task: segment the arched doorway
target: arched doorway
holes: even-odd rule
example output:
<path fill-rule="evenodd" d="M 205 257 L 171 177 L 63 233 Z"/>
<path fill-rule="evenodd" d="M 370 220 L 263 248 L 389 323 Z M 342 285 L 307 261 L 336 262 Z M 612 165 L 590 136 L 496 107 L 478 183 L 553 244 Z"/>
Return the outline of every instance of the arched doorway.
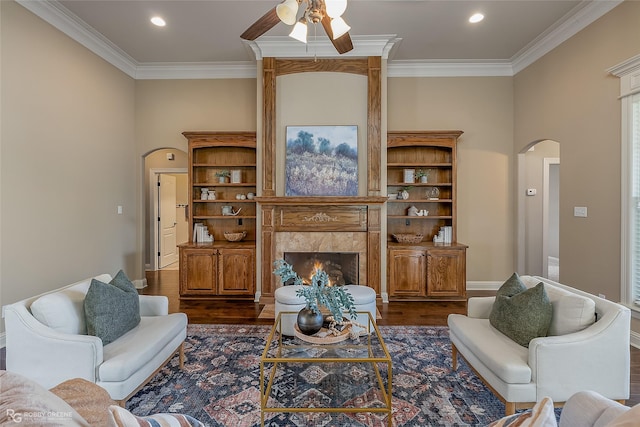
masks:
<path fill-rule="evenodd" d="M 518 154 L 518 272 L 522 274 L 536 275 L 546 277 L 558 281 L 560 265 L 559 252 L 559 242 L 560 150 L 560 144 L 556 141 L 544 139 L 532 142 Z"/>
<path fill-rule="evenodd" d="M 188 190 L 188 176 L 187 171 L 188 159 L 187 154 L 183 151 L 171 148 L 163 148 L 147 153 L 144 157 L 144 186 L 143 190 L 144 198 L 145 224 L 145 269 L 154 271 L 165 268 L 177 269 L 177 245 L 188 240 L 188 209 L 190 208 L 191 196 Z M 165 182 L 161 187 L 160 182 Z"/>

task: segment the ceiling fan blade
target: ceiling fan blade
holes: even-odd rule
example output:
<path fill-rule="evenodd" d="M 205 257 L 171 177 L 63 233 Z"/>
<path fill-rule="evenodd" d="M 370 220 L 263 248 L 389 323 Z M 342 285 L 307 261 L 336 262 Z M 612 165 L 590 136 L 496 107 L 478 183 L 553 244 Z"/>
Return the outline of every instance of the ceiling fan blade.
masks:
<path fill-rule="evenodd" d="M 333 32 L 331 26 L 331 18 L 325 14 L 322 20 L 322 24 L 329 38 L 339 54 L 343 54 L 352 50 L 353 46 L 351 38 L 348 32 L 334 40 L 333 37 Z"/>
<path fill-rule="evenodd" d="M 280 19 L 277 15 L 276 11 L 276 7 L 274 7 L 250 26 L 245 32 L 241 34 L 240 38 L 247 40 L 254 40 L 272 28 L 280 22 Z"/>

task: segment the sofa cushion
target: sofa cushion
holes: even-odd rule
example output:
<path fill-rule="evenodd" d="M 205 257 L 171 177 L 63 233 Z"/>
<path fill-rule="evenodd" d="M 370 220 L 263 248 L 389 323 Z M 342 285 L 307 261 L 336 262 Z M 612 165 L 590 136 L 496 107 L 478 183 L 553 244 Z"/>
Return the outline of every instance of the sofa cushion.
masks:
<path fill-rule="evenodd" d="M 175 313 L 164 316 L 158 316 L 142 317 L 138 326 L 103 348 L 104 362 L 99 366 L 98 377 L 101 382 L 118 382 L 128 378 L 147 364 L 178 335 L 186 334 L 187 318 L 184 313 Z"/>
<path fill-rule="evenodd" d="M 109 413 L 113 424 L 118 427 L 137 427 L 164 426 L 169 427 L 173 426 L 180 427 L 204 427 L 204 424 L 198 420 L 186 414 L 168 413 L 162 413 L 141 417 L 135 415 L 123 408 L 114 405 L 109 407 Z"/>
<path fill-rule="evenodd" d="M 84 307 L 83 307 L 85 296 L 90 285 L 92 279 L 85 279 L 85 280 L 75 283 L 58 291 L 46 294 L 38 298 L 31 304 L 30 309 L 33 316 L 41 323 L 59 332 L 71 334 L 87 334 L 85 319 Z M 107 274 L 94 277 L 95 279 L 108 282 L 112 278 Z"/>
<path fill-rule="evenodd" d="M 78 426 L 89 427 L 89 423 L 85 420 L 68 404 L 62 399 L 44 388 L 34 381 L 18 374 L 7 371 L 0 371 L 0 425 L 5 426 L 13 425 L 18 426 L 22 425 L 37 426 L 65 426 L 74 427 Z"/>
<path fill-rule="evenodd" d="M 542 282 L 534 287 L 511 296 L 497 295 L 489 319 L 492 326 L 522 346 L 527 347 L 532 339 L 547 335 L 552 316 L 552 306 L 549 300 Z"/>
<path fill-rule="evenodd" d="M 510 384 L 530 384 L 532 377 L 531 369 L 528 363 L 528 349 L 518 344 L 491 326 L 488 319 L 470 318 L 464 315 L 452 314 L 447 317 L 450 330 L 487 368 L 503 381 Z"/>
<path fill-rule="evenodd" d="M 557 425 L 553 402 L 549 397 L 544 397 L 540 402 L 536 403 L 532 409 L 524 412 L 508 416 L 493 422 L 487 427 L 556 427 Z"/>
<path fill-rule="evenodd" d="M 595 302 L 590 298 L 580 295 L 574 293 L 548 283 L 544 283 L 546 292 L 553 307 L 553 314 L 548 335 L 554 336 L 567 334 L 581 331 L 595 322 Z M 540 281 L 533 277 L 523 276 L 521 279 L 527 287 L 533 287 Z"/>
<path fill-rule="evenodd" d="M 49 390 L 49 391 L 62 399 L 74 409 L 92 426 L 109 426 L 109 420 L 108 407 L 117 403 L 111 398 L 106 390 L 93 382 L 80 378 L 76 378 L 62 382 Z"/>
<path fill-rule="evenodd" d="M 135 287 L 121 269 L 109 284 L 93 279 L 85 297 L 84 306 L 88 334 L 96 336 L 102 339 L 104 345 L 109 344 L 138 325 L 140 318 L 139 296 Z"/>

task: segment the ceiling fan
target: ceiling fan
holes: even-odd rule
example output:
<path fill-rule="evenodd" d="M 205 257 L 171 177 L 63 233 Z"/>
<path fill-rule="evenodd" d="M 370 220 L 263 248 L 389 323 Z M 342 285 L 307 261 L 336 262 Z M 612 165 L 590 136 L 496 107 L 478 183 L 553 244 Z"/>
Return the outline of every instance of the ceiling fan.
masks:
<path fill-rule="evenodd" d="M 349 32 L 350 28 L 341 16 L 347 8 L 347 0 L 284 0 L 270 10 L 249 27 L 240 37 L 246 40 L 254 40 L 272 28 L 280 22 L 294 26 L 289 36 L 305 43 L 307 42 L 307 32 L 308 24 L 321 24 L 338 53 L 343 54 L 352 50 L 353 46 Z M 306 6 L 301 17 L 297 19 L 300 7 L 304 2 Z"/>

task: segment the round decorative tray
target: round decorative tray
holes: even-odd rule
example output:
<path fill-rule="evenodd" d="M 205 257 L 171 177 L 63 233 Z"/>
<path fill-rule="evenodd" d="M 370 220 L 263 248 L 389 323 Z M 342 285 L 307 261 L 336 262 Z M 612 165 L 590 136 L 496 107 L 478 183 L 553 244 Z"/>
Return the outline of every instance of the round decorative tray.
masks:
<path fill-rule="evenodd" d="M 421 234 L 399 233 L 391 235 L 396 239 L 397 242 L 402 243 L 420 243 L 423 239 L 424 236 Z"/>
<path fill-rule="evenodd" d="M 346 340 L 349 336 L 350 326 L 347 327 L 337 336 L 330 334 L 324 337 L 316 336 L 318 334 L 323 332 L 327 333 L 329 331 L 325 328 L 322 328 L 319 332 L 313 335 L 306 335 L 301 332 L 296 322 L 294 325 L 294 332 L 296 337 L 304 341 L 315 344 L 332 344 L 340 342 Z"/>
<path fill-rule="evenodd" d="M 241 241 L 245 236 L 246 238 L 246 233 L 247 232 L 244 231 L 240 232 L 224 232 L 224 236 L 227 241 L 234 242 Z"/>

